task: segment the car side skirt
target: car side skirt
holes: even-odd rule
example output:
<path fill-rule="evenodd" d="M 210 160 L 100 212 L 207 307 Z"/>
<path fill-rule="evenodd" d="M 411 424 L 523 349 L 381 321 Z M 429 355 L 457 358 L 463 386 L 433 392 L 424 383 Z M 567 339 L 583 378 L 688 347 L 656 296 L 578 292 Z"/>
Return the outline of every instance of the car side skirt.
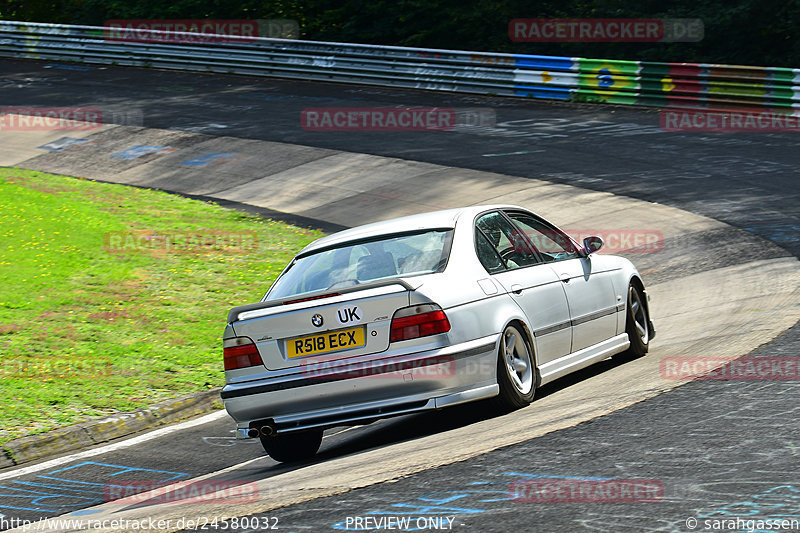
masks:
<path fill-rule="evenodd" d="M 622 333 L 604 341 L 576 352 L 570 354 L 540 366 L 539 369 L 541 376 L 541 385 L 559 378 L 569 373 L 576 371 L 628 349 L 630 342 L 627 333 Z"/>

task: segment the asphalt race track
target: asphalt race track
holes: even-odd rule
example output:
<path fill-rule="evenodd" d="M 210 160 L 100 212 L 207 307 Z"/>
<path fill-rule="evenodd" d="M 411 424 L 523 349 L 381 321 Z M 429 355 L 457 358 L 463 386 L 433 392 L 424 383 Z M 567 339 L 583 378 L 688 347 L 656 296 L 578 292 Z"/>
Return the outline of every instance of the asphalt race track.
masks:
<path fill-rule="evenodd" d="M 658 336 L 647 358 L 623 364 L 608 360 L 543 388 L 530 408 L 499 417 L 480 404 L 327 432 L 318 460 L 306 465 L 279 465 L 262 455 L 258 443 L 232 440 L 232 425 L 225 416 L 209 415 L 126 446 L 126 440 L 51 461 L 0 471 L 0 515 L 29 520 L 70 514 L 71 518 L 148 515 L 169 517 L 252 516 L 239 531 L 259 531 L 275 525 L 283 531 L 380 530 L 374 519 L 413 517 L 405 530 L 448 529 L 460 531 L 692 531 L 715 519 L 800 519 L 798 412 L 800 389 L 797 379 L 696 381 L 675 389 L 676 381 L 658 380 L 659 359 L 676 356 L 742 355 L 797 322 L 800 231 L 799 155 L 795 133 L 668 133 L 660 130 L 658 111 L 606 106 L 574 105 L 325 84 L 115 68 L 89 68 L 7 60 L 0 63 L 0 103 L 4 106 L 95 106 L 116 114 L 125 125 L 87 134 L 60 133 L 45 139 L 1 136 L 0 163 L 271 207 L 307 224 L 331 228 L 468 200 L 522 203 L 568 228 L 647 228 L 658 231 L 665 243 L 658 253 L 629 254 L 652 286 Z M 398 107 L 453 107 L 462 121 L 452 132 L 307 132 L 300 125 L 300 111 L 313 107 Z M 113 507 L 108 487 L 114 479 L 154 484 L 197 478 L 213 481 L 258 483 L 258 502 L 198 504 Z M 658 501 L 612 502 L 514 501 L 510 484 L 541 479 L 594 483 L 617 480 L 650 480 L 661 490 Z M 800 359 L 798 326 L 749 355 Z M 266 184 L 293 183 L 317 171 L 323 184 L 297 195 L 256 194 Z M 151 154 L 112 164 L 101 153 L 144 145 L 173 147 L 178 153 Z M 65 135 L 92 140 L 84 151 L 38 149 Z M 227 153 L 228 160 L 175 171 L 175 161 Z M 748 524 L 722 524 L 715 531 L 745 531 Z M 349 178 L 324 181 L 325 171 Z"/>
<path fill-rule="evenodd" d="M 147 127 L 264 140 L 386 156 L 571 184 L 594 190 L 606 191 L 675 206 L 743 228 L 776 242 L 797 256 L 800 252 L 800 194 L 798 186 L 798 141 L 793 132 L 735 133 L 670 133 L 660 130 L 658 110 L 613 106 L 577 105 L 352 86 L 202 74 L 115 68 L 90 68 L 30 62 L 3 61 L 0 65 L 3 105 L 90 106 L 111 110 L 132 123 Z M 373 133 L 304 131 L 300 124 L 300 112 L 310 107 L 441 107 L 482 112 L 479 126 L 458 128 L 452 132 Z"/>

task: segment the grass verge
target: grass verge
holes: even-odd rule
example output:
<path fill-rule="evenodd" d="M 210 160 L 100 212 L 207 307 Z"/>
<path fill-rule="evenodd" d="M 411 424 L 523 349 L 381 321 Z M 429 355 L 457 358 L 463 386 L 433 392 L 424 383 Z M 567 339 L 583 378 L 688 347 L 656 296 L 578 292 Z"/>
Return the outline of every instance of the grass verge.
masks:
<path fill-rule="evenodd" d="M 274 278 L 299 249 L 322 234 L 169 194 L 18 169 L 0 168 L 0 387 L 0 445 L 16 437 L 41 432 L 104 415 L 144 407 L 160 400 L 223 385 L 221 335 L 229 307 L 258 301 Z"/>

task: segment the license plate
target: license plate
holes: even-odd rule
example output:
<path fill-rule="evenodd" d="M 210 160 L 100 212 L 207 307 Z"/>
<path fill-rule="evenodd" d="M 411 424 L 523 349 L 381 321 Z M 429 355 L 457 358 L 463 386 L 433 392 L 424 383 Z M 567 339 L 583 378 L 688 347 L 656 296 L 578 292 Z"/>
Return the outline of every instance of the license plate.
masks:
<path fill-rule="evenodd" d="M 333 331 L 321 334 L 313 335 L 292 339 L 286 340 L 287 353 L 289 358 L 293 358 L 351 349 L 366 346 L 365 328 L 363 326 L 348 329 Z"/>

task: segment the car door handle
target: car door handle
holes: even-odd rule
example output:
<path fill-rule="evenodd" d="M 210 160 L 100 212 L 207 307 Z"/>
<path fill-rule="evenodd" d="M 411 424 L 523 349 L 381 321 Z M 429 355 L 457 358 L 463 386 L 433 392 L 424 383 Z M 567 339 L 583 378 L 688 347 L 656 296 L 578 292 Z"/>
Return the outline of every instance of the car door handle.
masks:
<path fill-rule="evenodd" d="M 513 293 L 518 295 L 522 293 L 523 289 L 523 288 L 521 285 L 515 284 L 511 286 L 511 290 Z"/>
<path fill-rule="evenodd" d="M 563 273 L 562 273 L 560 277 L 562 282 L 567 283 L 569 283 L 570 279 L 570 278 L 569 274 Z"/>

